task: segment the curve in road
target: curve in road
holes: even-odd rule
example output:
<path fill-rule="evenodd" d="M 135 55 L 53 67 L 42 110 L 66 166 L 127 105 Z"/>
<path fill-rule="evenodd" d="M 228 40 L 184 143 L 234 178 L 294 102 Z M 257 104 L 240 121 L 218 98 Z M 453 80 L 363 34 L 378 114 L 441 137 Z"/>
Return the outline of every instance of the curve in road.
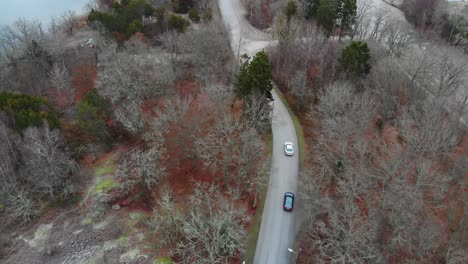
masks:
<path fill-rule="evenodd" d="M 274 90 L 273 90 L 273 117 L 272 121 L 273 141 L 272 166 L 258 240 L 254 260 L 254 264 L 284 264 L 289 263 L 291 254 L 287 249 L 293 247 L 294 235 L 294 212 L 285 212 L 282 207 L 284 192 L 295 192 L 296 194 L 299 164 L 297 137 L 293 122 L 286 108 Z M 223 19 L 230 30 L 231 40 L 231 46 L 235 54 L 241 55 L 245 53 L 252 57 L 258 51 L 276 43 L 267 34 L 252 27 L 245 19 L 245 11 L 239 0 L 219 0 L 219 5 Z M 283 146 L 285 141 L 293 142 L 295 149 L 295 154 L 291 157 L 284 155 Z"/>

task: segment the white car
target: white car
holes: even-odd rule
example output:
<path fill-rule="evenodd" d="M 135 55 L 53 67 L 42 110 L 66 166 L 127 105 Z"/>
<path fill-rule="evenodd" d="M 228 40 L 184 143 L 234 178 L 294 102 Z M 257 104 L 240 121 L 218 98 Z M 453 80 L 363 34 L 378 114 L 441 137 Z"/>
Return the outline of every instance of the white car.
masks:
<path fill-rule="evenodd" d="M 284 145 L 284 147 L 285 155 L 290 156 L 292 156 L 294 153 L 293 147 L 293 143 L 289 142 L 285 142 Z"/>

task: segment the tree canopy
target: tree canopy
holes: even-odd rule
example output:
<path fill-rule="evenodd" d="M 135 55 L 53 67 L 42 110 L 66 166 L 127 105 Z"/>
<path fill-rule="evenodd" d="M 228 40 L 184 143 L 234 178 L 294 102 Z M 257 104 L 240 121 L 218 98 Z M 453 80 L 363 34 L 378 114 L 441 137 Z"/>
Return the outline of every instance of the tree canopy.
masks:
<path fill-rule="evenodd" d="M 274 100 L 271 93 L 272 87 L 272 67 L 269 60 L 268 55 L 264 51 L 259 51 L 250 62 L 250 57 L 244 54 L 242 58 L 243 59 L 237 79 L 236 86 L 238 96 L 245 97 L 255 92 L 265 95 L 269 100 Z"/>
<path fill-rule="evenodd" d="M 59 127 L 59 120 L 55 112 L 49 102 L 46 101 L 43 97 L 37 96 L 32 96 L 21 94 L 17 94 L 5 92 L 0 92 L 0 110 L 4 112 L 9 120 L 13 127 L 19 131 L 21 131 L 31 126 L 41 126 L 46 120 L 50 127 L 55 128 Z"/>
<path fill-rule="evenodd" d="M 339 59 L 340 63 L 348 75 L 352 74 L 359 77 L 365 75 L 367 75 L 370 71 L 371 66 L 370 65 L 370 60 L 371 58 L 369 49 L 367 43 L 360 41 L 354 41 L 342 51 L 341 57 Z"/>
<path fill-rule="evenodd" d="M 288 21 L 294 16 L 296 15 L 298 10 L 297 3 L 296 4 L 295 0 L 289 0 L 287 4 L 287 5 L 284 10 L 284 14 L 286 15 Z"/>

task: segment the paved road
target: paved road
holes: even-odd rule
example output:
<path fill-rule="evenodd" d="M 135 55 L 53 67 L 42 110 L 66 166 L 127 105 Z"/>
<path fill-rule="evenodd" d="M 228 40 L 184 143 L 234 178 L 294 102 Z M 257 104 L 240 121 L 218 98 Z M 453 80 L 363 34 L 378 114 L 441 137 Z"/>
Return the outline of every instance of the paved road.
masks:
<path fill-rule="evenodd" d="M 284 264 L 288 263 L 291 256 L 288 247 L 293 247 L 294 235 L 294 212 L 290 213 L 284 212 L 282 208 L 283 197 L 285 192 L 290 191 L 296 193 L 297 188 L 298 168 L 297 138 L 294 126 L 288 111 L 278 97 L 276 93 L 273 93 L 274 98 L 273 111 L 273 120 L 272 124 L 273 138 L 272 170 L 270 176 L 257 247 L 254 260 L 254 264 Z M 223 19 L 230 29 L 231 35 L 231 46 L 235 54 L 241 54 L 246 53 L 252 56 L 258 51 L 270 45 L 274 45 L 276 41 L 272 41 L 270 36 L 252 27 L 244 18 L 245 11 L 238 0 L 219 0 L 219 4 Z M 284 141 L 291 141 L 296 147 L 296 154 L 292 157 L 288 157 L 284 155 L 283 148 Z"/>

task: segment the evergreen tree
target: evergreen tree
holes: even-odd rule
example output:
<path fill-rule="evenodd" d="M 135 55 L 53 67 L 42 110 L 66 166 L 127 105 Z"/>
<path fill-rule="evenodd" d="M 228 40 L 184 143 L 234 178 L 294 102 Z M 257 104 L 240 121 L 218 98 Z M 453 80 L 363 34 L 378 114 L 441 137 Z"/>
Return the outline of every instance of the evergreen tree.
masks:
<path fill-rule="evenodd" d="M 337 16 L 336 18 L 339 23 L 341 29 L 340 34 L 340 39 L 341 37 L 343 32 L 348 30 L 353 26 L 356 15 L 356 11 L 357 7 L 356 4 L 356 0 L 340 0 L 337 9 Z"/>
<path fill-rule="evenodd" d="M 305 17 L 308 19 L 312 18 L 316 18 L 317 16 L 318 9 L 320 4 L 320 0 L 308 0 L 304 1 L 303 5 L 305 9 Z"/>
<path fill-rule="evenodd" d="M 336 24 L 337 14 L 337 7 L 339 3 L 340 0 L 320 0 L 319 5 L 317 8 L 317 13 L 316 17 L 317 21 L 317 24 L 326 31 L 328 36 L 330 36 L 333 32 Z"/>
<path fill-rule="evenodd" d="M 175 30 L 182 33 L 183 31 L 184 33 L 190 23 L 183 17 L 178 15 L 172 14 L 170 14 L 168 18 L 168 29 L 171 30 Z"/>
<path fill-rule="evenodd" d="M 342 51 L 341 57 L 339 59 L 340 64 L 346 72 L 348 76 L 353 75 L 359 77 L 369 74 L 371 68 L 370 63 L 371 56 L 370 55 L 370 51 L 368 47 L 367 43 L 360 41 L 354 41 Z"/>
<path fill-rule="evenodd" d="M 270 100 L 274 100 L 271 93 L 272 87 L 272 67 L 269 60 L 268 55 L 264 51 L 259 51 L 250 62 L 250 57 L 244 54 L 242 57 L 243 59 L 237 79 L 236 87 L 238 96 L 245 97 L 249 95 L 253 92 L 257 92 L 266 96 Z"/>
<path fill-rule="evenodd" d="M 288 23 L 289 22 L 291 18 L 297 14 L 297 2 L 296 4 L 295 0 L 289 0 L 287 4 L 287 5 L 284 10 L 284 14 L 286 15 L 287 19 Z"/>
<path fill-rule="evenodd" d="M 5 92 L 0 92 L 0 112 L 3 111 L 11 124 L 16 130 L 21 131 L 31 126 L 40 127 L 46 120 L 50 127 L 55 128 L 60 127 L 60 123 L 57 115 L 50 104 L 43 97 L 37 96 L 31 96 L 23 94 L 16 94 Z"/>

